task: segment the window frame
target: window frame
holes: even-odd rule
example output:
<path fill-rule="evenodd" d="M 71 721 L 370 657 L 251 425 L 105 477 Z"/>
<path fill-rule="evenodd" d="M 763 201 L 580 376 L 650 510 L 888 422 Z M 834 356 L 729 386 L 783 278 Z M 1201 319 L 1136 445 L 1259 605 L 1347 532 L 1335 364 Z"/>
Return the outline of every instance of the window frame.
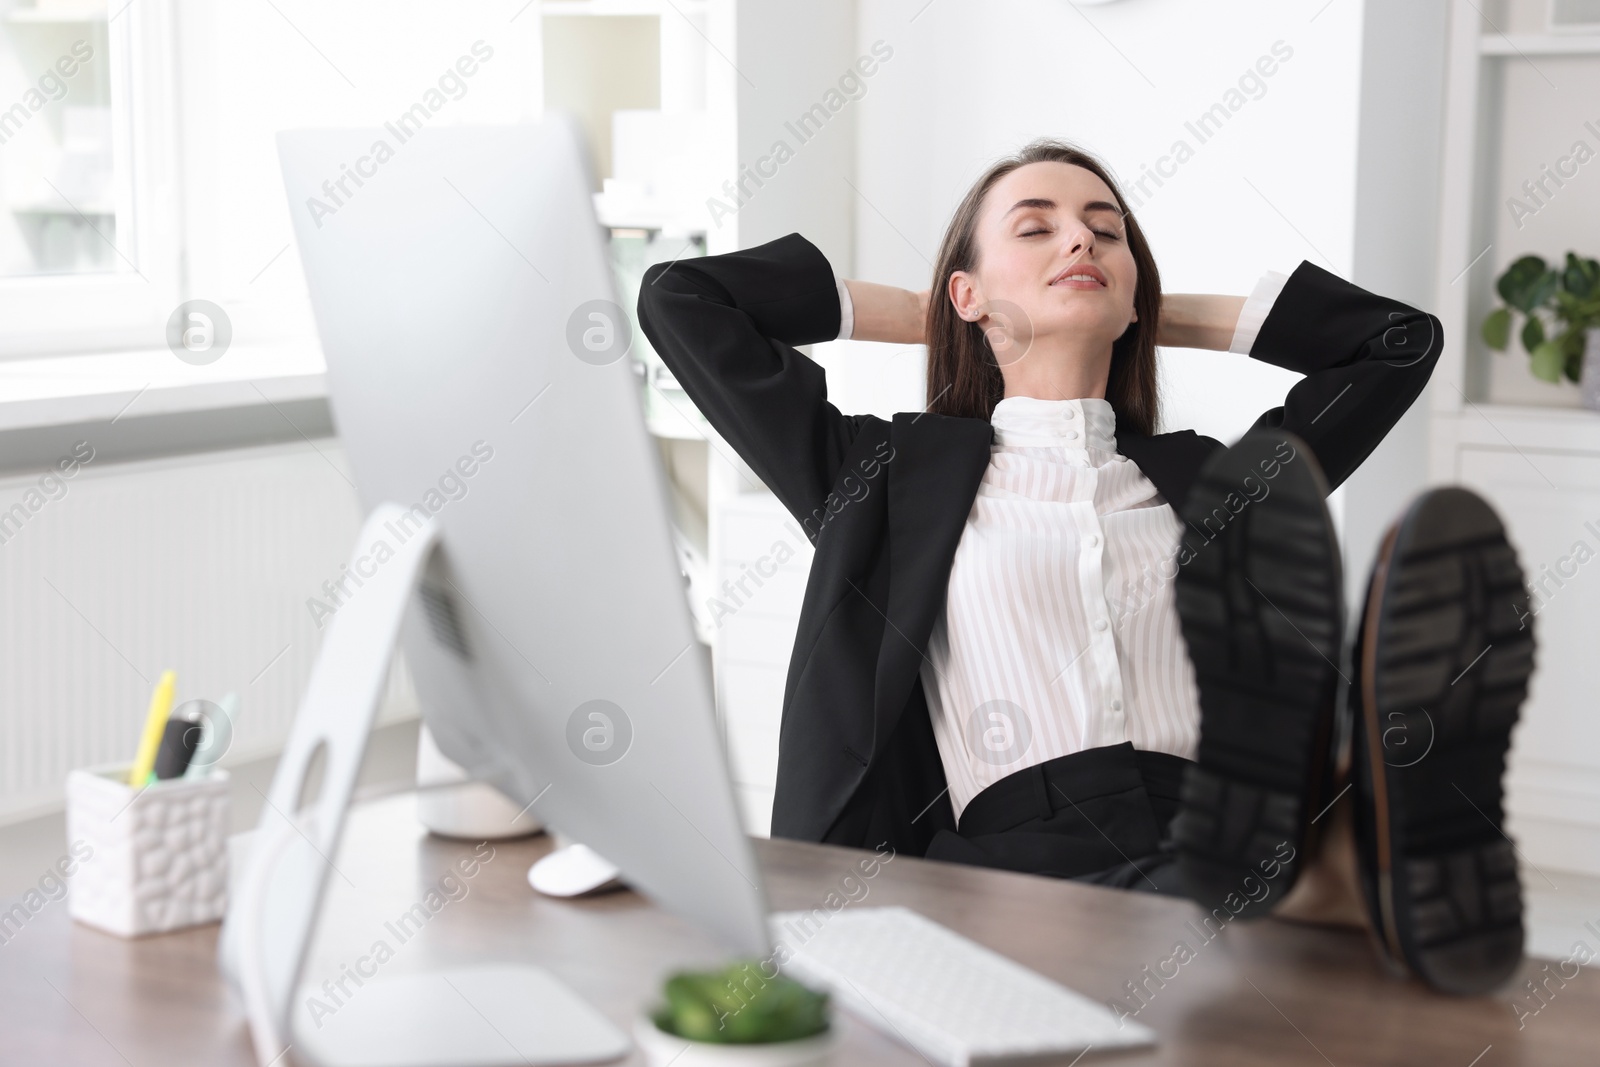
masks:
<path fill-rule="evenodd" d="M 0 278 L 0 360 L 137 348 L 157 348 L 164 344 L 166 318 L 179 301 L 182 250 L 179 133 L 176 118 L 178 58 L 171 0 L 109 0 L 124 5 L 107 11 L 106 30 L 110 64 L 115 208 L 118 222 L 116 251 L 138 270 Z"/>

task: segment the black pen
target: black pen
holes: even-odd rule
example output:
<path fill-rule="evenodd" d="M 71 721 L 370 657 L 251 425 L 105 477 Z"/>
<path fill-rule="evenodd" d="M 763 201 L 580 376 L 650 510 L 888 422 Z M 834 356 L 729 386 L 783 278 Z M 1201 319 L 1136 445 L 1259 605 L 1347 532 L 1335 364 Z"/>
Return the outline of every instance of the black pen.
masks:
<path fill-rule="evenodd" d="M 154 774 L 157 781 L 181 777 L 185 772 L 198 747 L 202 726 L 198 718 L 171 718 L 166 723 L 154 765 Z"/>

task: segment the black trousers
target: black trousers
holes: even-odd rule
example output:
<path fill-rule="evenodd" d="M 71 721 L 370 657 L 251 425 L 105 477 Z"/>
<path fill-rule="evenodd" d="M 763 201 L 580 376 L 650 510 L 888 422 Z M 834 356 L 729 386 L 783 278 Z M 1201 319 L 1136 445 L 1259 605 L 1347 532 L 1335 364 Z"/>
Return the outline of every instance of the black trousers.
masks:
<path fill-rule="evenodd" d="M 1183 772 L 1191 761 L 1164 753 L 1136 750 L 1130 742 L 1077 752 L 1017 771 L 983 789 L 962 811 L 956 832 L 941 829 L 931 842 L 925 858 L 999 868 L 1134 890 L 1183 896 L 1168 828 L 1178 808 Z"/>

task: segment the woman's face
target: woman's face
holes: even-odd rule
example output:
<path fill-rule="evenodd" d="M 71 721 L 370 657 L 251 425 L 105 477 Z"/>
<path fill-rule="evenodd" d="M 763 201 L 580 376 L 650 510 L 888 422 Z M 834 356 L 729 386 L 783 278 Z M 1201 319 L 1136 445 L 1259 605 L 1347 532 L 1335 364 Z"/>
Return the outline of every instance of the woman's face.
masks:
<path fill-rule="evenodd" d="M 990 338 L 1003 367 L 1033 347 L 1058 350 L 1049 340 L 1071 338 L 1070 351 L 1107 349 L 1137 317 L 1133 304 L 1138 273 L 1115 197 L 1105 182 L 1089 170 L 1073 164 L 1047 161 L 1028 164 L 1009 172 L 990 189 L 980 209 L 976 230 L 977 266 L 973 271 L 955 271 L 949 281 L 949 295 L 959 315 L 992 331 L 998 327 L 1014 339 L 1017 345 L 1007 354 Z"/>

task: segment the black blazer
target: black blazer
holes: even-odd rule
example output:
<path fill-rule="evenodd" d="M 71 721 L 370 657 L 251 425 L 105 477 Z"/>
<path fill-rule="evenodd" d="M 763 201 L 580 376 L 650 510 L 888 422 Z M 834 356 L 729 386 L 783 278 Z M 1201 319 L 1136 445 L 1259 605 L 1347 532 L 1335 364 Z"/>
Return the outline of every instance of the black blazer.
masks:
<path fill-rule="evenodd" d="M 869 848 L 883 844 L 921 856 L 937 830 L 956 828 L 919 673 L 936 614 L 943 608 L 954 553 L 989 458 L 993 427 L 984 419 L 909 412 L 882 418 L 843 414 L 827 399 L 824 370 L 793 346 L 836 338 L 842 315 L 831 265 L 819 249 L 796 232 L 750 249 L 650 266 L 643 277 L 637 311 L 643 332 L 701 412 L 804 527 L 815 548 L 785 688 L 772 828 L 773 835 Z M 1249 357 L 1306 374 L 1255 426 L 1284 428 L 1304 438 L 1335 488 L 1357 468 L 1421 392 L 1439 355 L 1443 334 L 1438 317 L 1360 288 L 1304 260 L 1290 276 L 1254 342 Z M 1144 437 L 1119 420 L 1115 430 L 1118 451 L 1136 463 L 1172 507 L 1180 510 L 1205 458 L 1223 443 L 1187 430 Z"/>

